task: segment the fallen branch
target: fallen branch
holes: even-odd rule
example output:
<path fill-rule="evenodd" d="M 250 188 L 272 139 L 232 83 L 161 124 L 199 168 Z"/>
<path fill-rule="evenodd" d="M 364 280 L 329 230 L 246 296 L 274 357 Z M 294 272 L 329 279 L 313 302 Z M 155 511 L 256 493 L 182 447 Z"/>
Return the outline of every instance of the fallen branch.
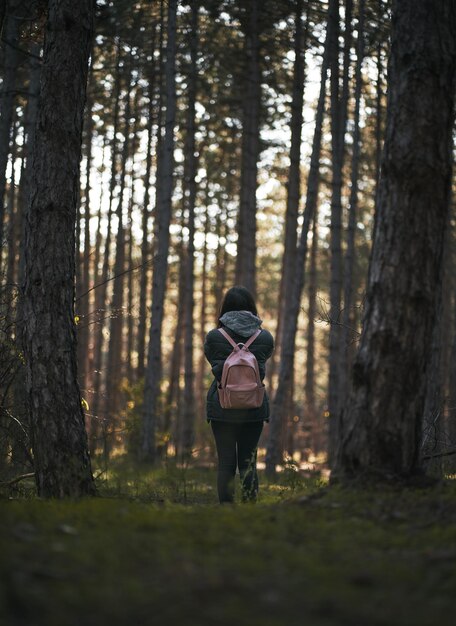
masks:
<path fill-rule="evenodd" d="M 33 478 L 35 475 L 34 471 L 30 473 L 28 473 L 20 475 L 9 481 L 1 482 L 0 483 L 0 487 L 4 487 L 11 486 L 23 480 L 29 478 Z"/>

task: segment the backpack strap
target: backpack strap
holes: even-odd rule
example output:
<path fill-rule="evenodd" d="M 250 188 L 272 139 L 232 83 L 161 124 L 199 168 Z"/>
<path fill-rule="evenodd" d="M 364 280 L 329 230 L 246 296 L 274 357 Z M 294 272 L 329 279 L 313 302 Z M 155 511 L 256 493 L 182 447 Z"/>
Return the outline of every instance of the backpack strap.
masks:
<path fill-rule="evenodd" d="M 239 347 L 238 345 L 228 333 L 222 328 L 218 328 L 217 330 L 224 336 L 233 347 L 239 349 Z"/>
<path fill-rule="evenodd" d="M 257 329 L 257 330 L 247 341 L 244 345 L 243 347 L 246 349 L 254 342 L 261 332 L 261 329 Z"/>
<path fill-rule="evenodd" d="M 227 332 L 222 328 L 218 328 L 217 330 L 226 338 L 233 347 L 234 348 L 238 348 L 239 350 L 239 346 Z M 254 342 L 261 332 L 261 329 L 257 329 L 257 331 L 243 344 L 241 344 L 243 348 L 247 348 Z"/>

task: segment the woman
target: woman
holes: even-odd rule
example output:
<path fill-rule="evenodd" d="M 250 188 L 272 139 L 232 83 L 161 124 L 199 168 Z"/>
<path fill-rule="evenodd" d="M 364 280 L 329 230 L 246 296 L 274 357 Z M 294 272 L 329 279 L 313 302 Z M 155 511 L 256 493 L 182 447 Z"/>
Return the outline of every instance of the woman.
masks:
<path fill-rule="evenodd" d="M 269 404 L 266 392 L 262 404 L 259 408 L 247 409 L 223 409 L 220 403 L 217 388 L 221 379 L 224 363 L 233 350 L 231 344 L 216 327 L 207 334 L 204 346 L 205 355 L 211 366 L 214 379 L 207 395 L 207 419 L 212 428 L 216 444 L 218 460 L 217 489 L 220 503 L 234 502 L 234 479 L 237 466 L 240 474 L 243 501 L 255 501 L 258 490 L 258 478 L 256 468 L 256 452 L 264 421 L 269 419 Z M 226 292 L 220 311 L 218 328 L 222 328 L 237 343 L 244 343 L 261 328 L 262 321 L 258 316 L 256 305 L 252 295 L 247 289 L 241 286 L 234 286 Z M 257 359 L 261 381 L 265 376 L 265 364 L 272 354 L 274 345 L 272 335 L 266 330 L 262 329 L 248 349 Z"/>

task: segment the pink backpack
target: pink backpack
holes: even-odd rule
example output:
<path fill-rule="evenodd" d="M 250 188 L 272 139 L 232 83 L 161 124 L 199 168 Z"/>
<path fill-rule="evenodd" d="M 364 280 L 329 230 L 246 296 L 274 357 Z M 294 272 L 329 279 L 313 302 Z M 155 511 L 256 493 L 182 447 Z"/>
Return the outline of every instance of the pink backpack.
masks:
<path fill-rule="evenodd" d="M 244 343 L 237 344 L 224 329 L 218 328 L 220 332 L 229 342 L 233 346 L 233 350 L 224 363 L 221 380 L 218 386 L 218 394 L 221 407 L 225 409 L 249 409 L 258 408 L 262 405 L 265 391 L 264 385 L 261 381 L 257 359 L 248 349 L 261 332 L 260 328 Z"/>

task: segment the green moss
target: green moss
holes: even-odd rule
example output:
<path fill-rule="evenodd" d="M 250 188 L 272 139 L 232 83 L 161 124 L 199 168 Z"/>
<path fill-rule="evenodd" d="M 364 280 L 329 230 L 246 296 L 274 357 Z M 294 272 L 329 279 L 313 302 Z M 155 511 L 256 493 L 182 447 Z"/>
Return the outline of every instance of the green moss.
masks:
<path fill-rule="evenodd" d="M 113 475 L 100 484 L 101 498 L 75 502 L 40 501 L 36 499 L 1 501 L 0 623 L 57 626 L 151 623 L 158 624 L 212 625 L 239 624 L 277 626 L 287 624 L 375 626 L 452 624 L 456 578 L 456 487 L 453 482 L 427 490 L 347 490 L 339 487 L 321 488 L 312 480 L 297 489 L 288 485 L 263 485 L 263 496 L 257 505 L 219 507 L 215 502 L 213 472 L 186 470 L 184 489 L 179 468 L 157 471 L 126 470 L 117 487 Z M 188 504 L 181 504 L 185 492 Z"/>

